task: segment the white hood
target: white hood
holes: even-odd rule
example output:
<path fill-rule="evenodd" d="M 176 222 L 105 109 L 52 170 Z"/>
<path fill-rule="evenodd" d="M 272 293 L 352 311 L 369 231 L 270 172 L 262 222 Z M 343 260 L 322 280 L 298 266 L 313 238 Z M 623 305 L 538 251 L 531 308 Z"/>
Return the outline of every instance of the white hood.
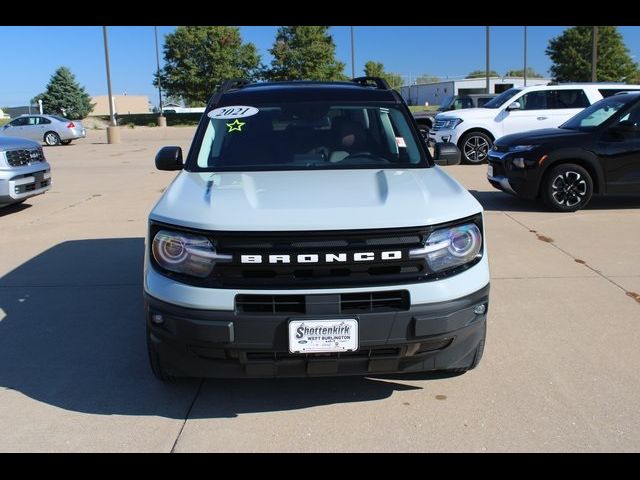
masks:
<path fill-rule="evenodd" d="M 432 168 L 397 170 L 384 169 L 246 172 L 242 173 L 199 173 L 181 172 L 167 189 L 150 214 L 150 219 L 172 224 L 207 230 L 248 231 L 273 231 L 367 229 L 420 226 L 441 223 L 469 216 L 480 212 L 483 208 L 462 186 L 450 177 L 439 167 Z"/>
<path fill-rule="evenodd" d="M 439 113 L 435 118 L 439 120 L 445 117 L 450 118 L 459 118 L 463 120 L 489 119 L 497 116 L 503 111 L 499 108 L 496 109 L 492 108 L 469 108 L 467 109 L 463 109 Z"/>

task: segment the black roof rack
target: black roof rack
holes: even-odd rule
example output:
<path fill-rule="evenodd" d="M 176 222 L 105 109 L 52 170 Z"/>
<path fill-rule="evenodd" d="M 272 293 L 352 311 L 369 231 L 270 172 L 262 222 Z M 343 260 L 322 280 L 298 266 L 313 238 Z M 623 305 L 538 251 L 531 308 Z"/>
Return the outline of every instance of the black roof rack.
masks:
<path fill-rule="evenodd" d="M 352 82 L 357 83 L 363 86 L 370 86 L 373 82 L 376 86 L 376 88 L 384 90 L 390 90 L 388 83 L 383 78 L 377 77 L 364 76 L 362 77 L 358 77 L 351 80 Z"/>

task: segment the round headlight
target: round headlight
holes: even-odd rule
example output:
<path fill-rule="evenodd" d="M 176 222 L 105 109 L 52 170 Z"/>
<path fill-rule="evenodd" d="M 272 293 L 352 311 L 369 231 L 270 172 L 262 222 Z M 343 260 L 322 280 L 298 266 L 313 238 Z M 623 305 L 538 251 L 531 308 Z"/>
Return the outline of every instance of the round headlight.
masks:
<path fill-rule="evenodd" d="M 477 247 L 479 250 L 480 243 L 479 232 L 478 228 L 474 225 L 475 228 L 463 228 L 451 230 L 450 239 L 449 252 L 456 257 L 468 257 Z M 473 252 L 474 256 L 478 252 Z"/>
<path fill-rule="evenodd" d="M 159 266 L 170 271 L 200 277 L 208 276 L 219 259 L 211 242 L 205 237 L 179 232 L 173 232 L 165 230 L 160 230 L 153 239 L 152 248 L 152 255 Z"/>
<path fill-rule="evenodd" d="M 155 239 L 154 244 L 157 248 L 153 250 L 158 255 L 157 261 L 166 262 L 172 264 L 180 263 L 185 260 L 187 254 L 184 243 L 184 239 L 164 234 L 158 234 Z"/>

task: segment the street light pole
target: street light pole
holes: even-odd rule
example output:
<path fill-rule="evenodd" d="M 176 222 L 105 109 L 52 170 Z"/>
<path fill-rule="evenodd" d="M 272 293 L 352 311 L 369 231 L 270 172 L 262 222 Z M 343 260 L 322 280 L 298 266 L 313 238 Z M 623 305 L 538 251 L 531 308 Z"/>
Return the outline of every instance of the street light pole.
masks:
<path fill-rule="evenodd" d="M 526 88 L 527 84 L 527 26 L 524 26 L 524 71 L 523 75 L 524 79 L 524 85 Z"/>
<path fill-rule="evenodd" d="M 105 52 L 106 71 L 107 77 L 108 95 L 108 99 L 110 115 L 110 124 L 107 130 L 107 140 L 109 144 L 120 143 L 120 134 L 115 119 L 110 72 L 110 65 L 107 34 L 107 27 L 103 25 L 103 32 Z"/>
<path fill-rule="evenodd" d="M 157 26 L 154 26 L 155 42 L 156 53 L 157 65 L 157 75 L 159 98 L 159 110 L 160 112 L 157 118 L 157 123 L 159 127 L 166 127 L 166 117 L 164 117 L 163 112 L 162 94 L 161 85 L 160 73 L 159 52 L 157 32 Z"/>
<path fill-rule="evenodd" d="M 591 81 L 596 83 L 597 79 L 597 55 L 598 33 L 598 26 L 593 26 L 592 37 L 592 58 Z"/>
<path fill-rule="evenodd" d="M 490 27 L 486 25 L 486 94 L 490 94 Z"/>
<path fill-rule="evenodd" d="M 355 78 L 355 58 L 354 37 L 354 27 L 352 26 L 350 27 L 351 39 L 351 54 L 352 78 Z"/>

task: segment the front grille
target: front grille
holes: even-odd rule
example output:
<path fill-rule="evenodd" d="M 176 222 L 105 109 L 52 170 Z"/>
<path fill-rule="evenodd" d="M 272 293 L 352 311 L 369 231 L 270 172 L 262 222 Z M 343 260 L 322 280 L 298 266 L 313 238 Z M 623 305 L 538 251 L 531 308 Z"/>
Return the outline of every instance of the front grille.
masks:
<path fill-rule="evenodd" d="M 25 166 L 31 164 L 40 162 L 45 161 L 45 157 L 41 148 L 34 148 L 32 149 L 24 149 L 10 150 L 6 152 L 6 156 L 8 164 L 13 167 Z"/>
<path fill-rule="evenodd" d="M 288 352 L 252 351 L 246 352 L 246 361 L 273 361 L 294 359 L 308 357 L 317 357 L 325 359 L 353 358 L 370 359 L 394 358 L 402 356 L 403 352 L 403 347 L 375 347 L 371 348 L 367 348 L 352 352 L 329 353 L 311 354 L 296 354 Z"/>
<path fill-rule="evenodd" d="M 439 130 L 443 128 L 445 124 L 445 121 L 441 120 L 436 120 L 432 129 L 433 131 Z"/>
<path fill-rule="evenodd" d="M 19 185 L 14 187 L 15 194 L 21 194 L 25 193 L 46 187 L 51 183 L 49 179 L 44 180 L 38 183 L 38 181 L 28 184 Z"/>
<path fill-rule="evenodd" d="M 362 293 L 342 294 L 340 308 L 342 313 L 369 313 L 384 312 L 405 311 L 409 309 L 409 293 L 405 290 L 400 291 L 390 291 Z"/>
<path fill-rule="evenodd" d="M 410 306 L 409 292 L 405 290 L 393 291 L 369 292 L 334 295 L 328 301 L 334 303 L 330 306 L 325 302 L 325 307 L 339 314 L 357 314 L 407 311 Z M 312 303 L 317 299 L 318 295 L 262 295 L 240 294 L 235 297 L 236 307 L 236 312 L 245 314 L 284 315 L 307 314 L 307 302 Z"/>
<path fill-rule="evenodd" d="M 409 251 L 423 246 L 428 235 L 433 231 L 453 224 L 475 222 L 482 231 L 481 216 L 477 216 L 432 226 L 386 229 L 343 231 L 243 232 L 205 231 L 193 229 L 179 229 L 193 234 L 206 236 L 215 247 L 218 253 L 231 256 L 232 260 L 228 262 L 218 262 L 209 276 L 203 279 L 174 273 L 161 268 L 151 254 L 151 261 L 161 273 L 180 282 L 206 288 L 263 289 L 368 287 L 379 285 L 399 285 L 438 279 L 458 272 L 471 266 L 474 262 L 447 272 L 435 273 L 429 270 L 423 258 L 410 258 Z M 151 222 L 149 235 L 152 239 L 160 229 L 176 230 L 174 226 Z M 265 305 L 249 307 L 268 309 L 271 301 L 267 299 Z"/>
<path fill-rule="evenodd" d="M 305 295 L 236 295 L 236 310 L 238 313 L 259 314 L 303 314 L 306 312 Z"/>

